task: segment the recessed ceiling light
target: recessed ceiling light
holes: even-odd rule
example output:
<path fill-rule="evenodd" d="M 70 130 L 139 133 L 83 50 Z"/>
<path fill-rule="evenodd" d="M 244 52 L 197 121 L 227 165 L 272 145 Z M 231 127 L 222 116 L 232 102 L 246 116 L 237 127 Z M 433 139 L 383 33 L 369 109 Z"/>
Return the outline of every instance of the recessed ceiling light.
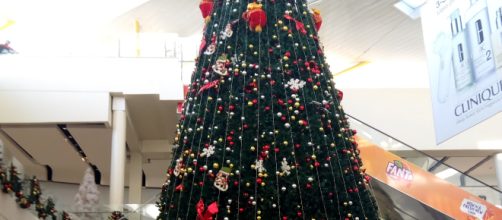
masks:
<path fill-rule="evenodd" d="M 446 179 L 455 175 L 459 173 L 459 172 L 451 168 L 449 168 L 447 169 L 442 171 L 435 174 L 435 176 L 441 179 Z"/>

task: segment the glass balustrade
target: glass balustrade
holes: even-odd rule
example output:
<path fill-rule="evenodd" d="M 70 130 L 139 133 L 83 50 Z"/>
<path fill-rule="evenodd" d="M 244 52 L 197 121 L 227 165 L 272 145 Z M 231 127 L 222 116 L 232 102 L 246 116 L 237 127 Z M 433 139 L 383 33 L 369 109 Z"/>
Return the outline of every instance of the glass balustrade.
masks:
<path fill-rule="evenodd" d="M 456 168 L 444 163 L 442 160 L 429 155 L 403 142 L 352 116 L 348 115 L 347 114 L 351 128 L 357 130 L 357 135 L 368 140 L 378 146 L 401 157 L 419 167 L 432 173 L 437 177 L 446 181 L 470 193 L 481 197 L 491 203 L 497 205 L 501 205 L 502 195 L 502 191 L 495 187 L 489 185 L 480 180 L 465 173 Z"/>

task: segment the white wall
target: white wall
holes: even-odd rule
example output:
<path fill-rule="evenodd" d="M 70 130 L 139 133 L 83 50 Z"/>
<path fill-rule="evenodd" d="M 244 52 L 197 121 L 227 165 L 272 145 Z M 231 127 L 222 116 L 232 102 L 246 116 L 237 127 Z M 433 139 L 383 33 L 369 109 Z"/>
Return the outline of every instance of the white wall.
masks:
<path fill-rule="evenodd" d="M 43 123 L 59 123 L 63 122 L 68 123 L 109 123 L 110 115 L 110 95 L 106 92 L 72 92 L 34 91 L 30 90 L 4 91 L 0 91 L 0 103 L 5 103 L 2 107 L 2 112 L 0 115 L 0 124 L 21 124 L 26 123 L 30 124 Z"/>
<path fill-rule="evenodd" d="M 432 116 L 432 107 L 429 89 L 342 89 L 344 93 L 344 97 L 342 104 L 347 113 L 395 137 L 412 146 L 421 150 L 444 150 L 491 149 L 502 149 L 502 138 L 500 126 L 502 123 L 502 113 L 499 114 L 483 122 L 447 141 L 439 145 L 435 144 L 434 124 Z"/>
<path fill-rule="evenodd" d="M 159 94 L 161 100 L 183 100 L 181 74 L 181 64 L 177 59 L 151 58 L 100 58 L 78 57 L 38 57 L 16 56 L 5 56 L 0 58 L 2 69 L 0 73 L 0 91 L 41 91 L 52 92 L 56 91 L 73 92 L 105 92 L 131 94 Z"/>

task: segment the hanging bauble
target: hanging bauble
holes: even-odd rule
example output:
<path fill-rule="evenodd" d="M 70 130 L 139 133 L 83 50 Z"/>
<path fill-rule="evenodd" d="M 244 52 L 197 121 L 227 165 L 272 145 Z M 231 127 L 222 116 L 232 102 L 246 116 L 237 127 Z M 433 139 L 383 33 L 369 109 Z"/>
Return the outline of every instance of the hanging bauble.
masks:
<path fill-rule="evenodd" d="M 211 41 L 210 45 L 208 45 L 204 53 L 206 55 L 212 55 L 216 50 L 216 35 L 213 34 L 212 38 L 211 36 Z M 204 41 L 204 46 L 206 43 L 204 39 Z"/>
<path fill-rule="evenodd" d="M 215 183 L 214 181 L 214 186 L 221 191 L 227 191 L 229 186 L 228 185 L 228 178 L 230 174 L 231 170 L 231 168 L 227 167 L 222 167 L 224 168 L 220 169 L 216 176 Z"/>
<path fill-rule="evenodd" d="M 227 76 L 228 74 L 228 70 L 226 66 L 229 61 L 226 54 L 222 54 L 216 61 L 216 65 L 215 63 L 212 67 L 213 71 L 219 75 L 223 76 Z"/>
<path fill-rule="evenodd" d="M 205 19 L 206 23 L 210 21 L 211 15 L 211 11 L 212 13 L 214 3 L 213 0 L 202 0 L 200 4 L 199 5 L 200 11 L 201 9 L 202 17 Z"/>
<path fill-rule="evenodd" d="M 314 21 L 316 30 L 319 31 L 322 24 L 322 18 L 320 12 L 320 10 L 314 8 L 313 10 L 312 8 L 312 17 Z"/>
<path fill-rule="evenodd" d="M 262 31 L 263 27 L 265 27 L 267 20 L 266 12 L 262 9 L 262 4 L 254 2 L 253 3 L 249 3 L 247 7 L 247 11 L 243 13 L 242 17 L 248 24 L 251 31 L 260 32 Z"/>

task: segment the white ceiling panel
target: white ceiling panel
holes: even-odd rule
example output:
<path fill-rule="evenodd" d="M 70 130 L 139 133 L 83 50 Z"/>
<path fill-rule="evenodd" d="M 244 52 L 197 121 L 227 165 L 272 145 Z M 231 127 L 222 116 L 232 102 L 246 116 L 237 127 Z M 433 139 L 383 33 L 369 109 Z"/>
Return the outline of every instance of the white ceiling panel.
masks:
<path fill-rule="evenodd" d="M 70 182 L 79 182 L 85 171 L 87 164 L 82 161 L 78 154 L 70 143 L 66 141 L 64 136 L 58 129 L 56 125 L 42 125 L 38 126 L 19 126 L 3 127 L 3 130 L 32 155 L 38 161 L 42 164 L 48 164 L 53 170 L 53 181 Z"/>

